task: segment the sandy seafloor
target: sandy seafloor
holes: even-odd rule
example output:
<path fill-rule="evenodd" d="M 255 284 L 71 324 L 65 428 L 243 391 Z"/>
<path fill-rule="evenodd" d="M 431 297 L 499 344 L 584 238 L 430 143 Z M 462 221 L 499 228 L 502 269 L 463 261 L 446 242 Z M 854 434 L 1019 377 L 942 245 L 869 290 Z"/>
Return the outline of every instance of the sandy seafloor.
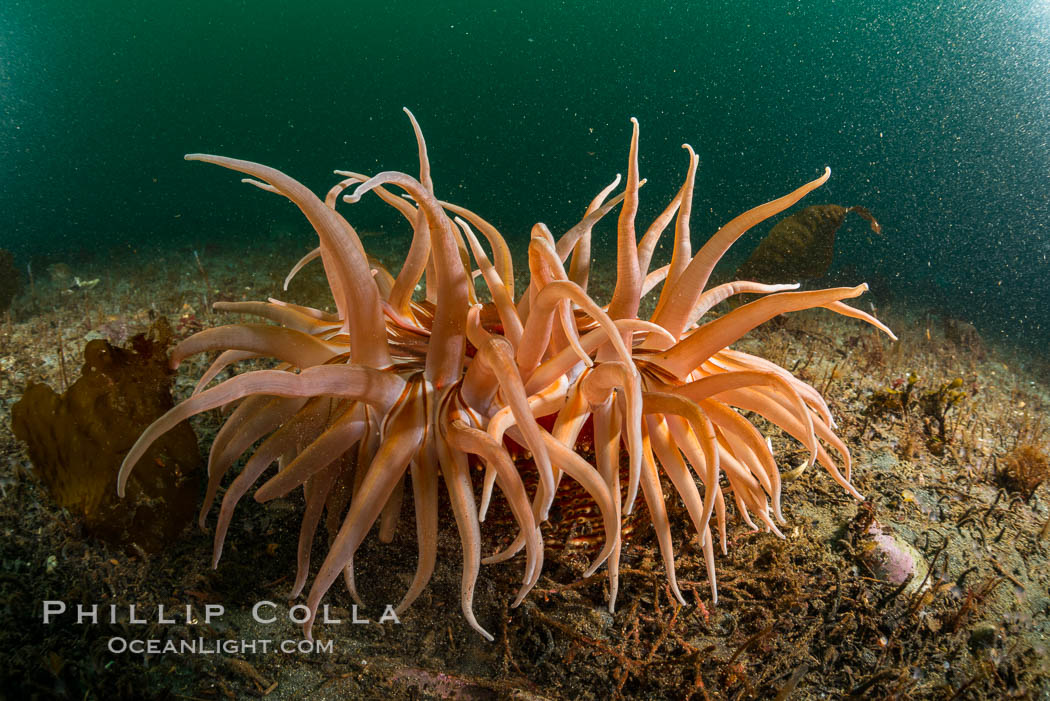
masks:
<path fill-rule="evenodd" d="M 331 652 L 161 655 L 112 654 L 111 638 L 297 641 L 302 632 L 285 618 L 303 500 L 299 494 L 261 506 L 249 498 L 239 504 L 218 570 L 210 569 L 212 533 L 189 527 L 174 547 L 149 559 L 93 539 L 35 481 L 27 453 L 11 432 L 10 410 L 29 380 L 61 385 L 60 347 L 70 383 L 78 373 L 85 341 L 103 335 L 119 340 L 148 328 L 150 313 L 166 315 L 180 334 L 235 318 L 206 311 L 204 284 L 190 248 L 141 249 L 64 261 L 80 280 L 100 280 L 91 290 L 65 291 L 69 283 L 37 270 L 33 291 L 23 289 L 0 333 L 0 530 L 0 698 L 460 698 L 604 699 L 614 696 L 645 698 L 1050 698 L 1048 562 L 1050 486 L 1043 485 L 1028 502 L 1003 487 L 997 474 L 1016 442 L 1031 439 L 1045 451 L 1050 368 L 1031 356 L 966 335 L 948 334 L 936 310 L 883 305 L 878 314 L 901 335 L 894 344 L 866 325 L 824 312 L 800 313 L 755 331 L 737 346 L 790 368 L 823 392 L 854 455 L 852 482 L 867 499 L 862 505 L 846 495 L 818 465 L 784 486 L 785 540 L 746 528 L 730 503 L 729 555 L 717 557 L 720 601 L 712 607 L 705 569 L 685 510 L 666 484 L 680 586 L 690 605 L 680 606 L 670 597 L 652 529 L 643 518 L 624 545 L 617 612 L 607 612 L 605 568 L 586 581 L 579 578 L 597 547 L 550 548 L 539 584 L 518 609 L 508 607 L 520 584 L 523 558 L 481 568 L 474 612 L 497 639 L 489 644 L 467 626 L 459 611 L 460 547 L 448 503 L 443 502 L 438 572 L 399 624 L 325 625 L 318 634 L 333 643 Z M 319 266 L 307 268 L 287 295 L 279 290 L 285 272 L 313 243 L 307 234 L 295 234 L 239 249 L 208 246 L 198 251 L 214 298 L 316 300 L 324 289 Z M 359 614 L 375 620 L 385 602 L 398 603 L 415 569 L 415 528 L 408 495 L 394 542 L 384 546 L 371 534 L 355 559 L 358 587 L 371 606 Z M 151 618 L 156 606 L 223 604 L 227 613 L 212 625 L 128 624 L 126 607 L 115 625 L 42 624 L 42 601 L 137 603 Z M 905 380 L 916 373 L 916 393 L 933 391 L 959 378 L 966 397 L 947 412 L 947 443 L 940 447 L 928 438 L 929 417 L 916 402 L 906 412 L 876 411 L 872 394 Z M 873 518 L 922 555 L 914 586 L 904 590 L 881 579 L 864 526 Z M 364 237 L 365 248 L 395 269 L 409 240 Z M 509 519 L 497 510 L 483 526 L 486 553 L 513 535 Z M 178 370 L 175 397 L 185 397 L 210 359 L 193 357 Z M 773 430 L 772 444 L 785 470 L 803 460 L 803 448 Z M 214 411 L 193 421 L 205 453 L 222 419 Z M 260 626 L 249 614 L 254 602 L 278 601 L 279 622 Z M 547 543 L 562 542 L 581 525 L 563 521 L 543 527 Z M 349 597 L 338 582 L 325 600 L 346 621 Z M 313 566 L 325 548 L 319 535 Z M 598 290 L 610 280 L 594 276 Z"/>

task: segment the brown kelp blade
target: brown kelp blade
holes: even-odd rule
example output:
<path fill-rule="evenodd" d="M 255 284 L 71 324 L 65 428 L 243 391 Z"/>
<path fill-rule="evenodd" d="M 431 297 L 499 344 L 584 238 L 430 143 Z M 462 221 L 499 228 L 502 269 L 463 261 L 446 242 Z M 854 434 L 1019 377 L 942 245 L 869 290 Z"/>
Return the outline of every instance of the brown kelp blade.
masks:
<path fill-rule="evenodd" d="M 869 222 L 872 230 L 877 234 L 881 234 L 881 227 L 869 210 L 861 206 L 845 207 L 833 204 L 809 206 L 777 223 L 745 262 L 736 271 L 736 279 L 759 280 L 765 283 L 785 283 L 821 277 L 827 272 L 833 260 L 835 237 L 848 212 L 854 212 Z"/>

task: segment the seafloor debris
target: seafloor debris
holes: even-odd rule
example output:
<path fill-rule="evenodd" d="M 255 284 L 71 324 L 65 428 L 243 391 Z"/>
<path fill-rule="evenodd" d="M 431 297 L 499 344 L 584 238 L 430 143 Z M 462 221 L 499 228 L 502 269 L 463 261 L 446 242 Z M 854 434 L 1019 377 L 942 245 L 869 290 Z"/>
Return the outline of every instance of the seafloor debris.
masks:
<path fill-rule="evenodd" d="M 759 280 L 770 283 L 790 283 L 800 280 L 820 277 L 826 273 L 832 262 L 836 233 L 842 224 L 847 213 L 854 212 L 869 221 L 873 232 L 881 234 L 881 227 L 868 210 L 859 206 L 847 207 L 831 204 L 809 206 L 777 223 L 735 274 L 736 279 Z"/>
<path fill-rule="evenodd" d="M 15 267 L 13 254 L 9 250 L 0 249 L 0 312 L 7 310 L 21 287 L 21 277 Z"/>
<path fill-rule="evenodd" d="M 90 280 L 82 280 L 78 277 L 74 276 L 73 282 L 69 285 L 68 289 L 63 290 L 63 294 L 69 294 L 81 290 L 89 290 L 95 287 L 99 283 L 99 279 L 97 278 Z"/>
<path fill-rule="evenodd" d="M 951 441 L 953 432 L 949 431 L 948 413 L 954 408 L 962 406 L 970 395 L 977 393 L 976 387 L 964 388 L 964 381 L 960 376 L 940 383 L 928 391 L 915 390 L 921 379 L 914 371 L 907 376 L 895 379 L 889 386 L 871 392 L 865 412 L 865 430 L 869 419 L 893 414 L 903 417 L 910 412 L 913 406 L 917 406 L 924 433 L 927 437 L 926 446 L 933 455 L 943 455 L 947 444 Z M 910 437 L 902 454 L 910 454 L 913 446 Z M 961 409 L 956 409 L 952 415 L 956 418 Z"/>
<path fill-rule="evenodd" d="M 68 287 L 72 282 L 74 278 L 72 271 L 69 265 L 61 262 L 57 262 L 47 266 L 46 270 L 53 285 L 63 288 Z"/>
<path fill-rule="evenodd" d="M 928 437 L 927 446 L 934 455 L 941 455 L 944 451 L 944 447 L 948 442 L 950 437 L 947 430 L 947 415 L 950 410 L 965 400 L 968 394 L 963 387 L 964 383 L 961 377 L 957 377 L 949 381 L 943 382 L 936 389 L 923 393 L 920 400 L 922 411 L 924 431 Z"/>
<path fill-rule="evenodd" d="M 962 320 L 945 317 L 943 321 L 943 328 L 945 339 L 960 348 L 971 352 L 977 360 L 984 360 L 987 354 L 987 349 L 978 331 L 974 325 Z"/>
<path fill-rule="evenodd" d="M 1050 460 L 1044 450 L 1038 446 L 1030 443 L 1023 443 L 1016 446 L 1002 458 L 997 473 L 998 482 L 1008 489 L 1020 493 L 1026 500 L 1030 500 L 1039 486 L 1050 477 Z"/>
<path fill-rule="evenodd" d="M 87 343 L 82 376 L 61 396 L 45 384 L 31 383 L 20 401 L 12 407 L 12 424 L 15 435 L 26 443 L 36 472 L 56 502 L 81 519 L 90 534 L 122 545 L 136 545 L 148 552 L 156 552 L 172 541 L 190 520 L 196 504 L 199 483 L 195 476 L 202 463 L 195 435 L 187 422 L 182 423 L 155 443 L 128 484 L 128 499 L 117 499 L 114 487 L 120 462 L 143 429 L 173 406 L 170 390 L 171 378 L 166 351 L 171 339 L 171 329 L 163 317 L 145 334 L 134 336 L 126 348 L 116 347 L 101 339 Z"/>
<path fill-rule="evenodd" d="M 907 412 L 911 402 L 912 392 L 919 380 L 919 376 L 915 372 L 910 372 L 907 377 L 901 377 L 896 379 L 887 387 L 873 391 L 868 401 L 868 405 L 865 411 L 865 416 L 883 416 L 890 413 L 902 415 Z"/>

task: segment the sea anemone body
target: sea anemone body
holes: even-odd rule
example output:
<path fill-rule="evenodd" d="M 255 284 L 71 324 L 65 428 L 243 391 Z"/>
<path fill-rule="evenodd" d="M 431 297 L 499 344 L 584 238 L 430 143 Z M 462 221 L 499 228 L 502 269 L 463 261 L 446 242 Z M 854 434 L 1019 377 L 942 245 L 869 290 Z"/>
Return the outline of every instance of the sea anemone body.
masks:
<path fill-rule="evenodd" d="M 378 520 L 380 540 L 393 538 L 406 484 L 411 484 L 418 542 L 418 569 L 397 611 L 402 613 L 424 589 L 436 567 L 440 483 L 444 483 L 463 547 L 461 606 L 469 625 L 491 640 L 473 615 L 473 590 L 482 563 L 506 560 L 525 549 L 525 576 L 514 605 L 536 584 L 543 565 L 542 525 L 565 475 L 579 483 L 600 512 L 605 541 L 585 575 L 607 564 L 611 607 L 615 606 L 623 521 L 642 491 L 654 527 L 671 589 L 680 601 L 662 479 L 675 487 L 697 532 L 716 600 L 712 516 L 725 552 L 727 491 L 747 525 L 779 534 L 781 477 L 768 442 L 740 411 L 755 412 L 802 443 L 844 489 L 861 499 L 850 483 L 850 452 L 836 435 L 828 406 L 816 390 L 768 360 L 729 349 L 741 336 L 780 313 L 818 307 L 866 321 L 889 333 L 875 318 L 841 302 L 865 292 L 866 286 L 799 292 L 796 286 L 733 282 L 706 289 L 713 268 L 732 243 L 757 223 L 782 211 L 825 182 L 830 173 L 730 221 L 693 254 L 689 226 L 697 159 L 691 148 L 685 184 L 639 239 L 636 230 L 639 189 L 637 120 L 634 124 L 624 191 L 611 198 L 620 176 L 591 202 L 580 222 L 557 239 L 542 223 L 534 226 L 528 250 L 528 285 L 516 295 L 513 261 L 501 233 L 474 212 L 436 198 L 423 134 L 409 112 L 419 148 L 420 177 L 390 171 L 371 176 L 350 172 L 322 199 L 282 172 L 255 163 L 208 155 L 186 156 L 244 173 L 249 183 L 290 199 L 304 213 L 319 236 L 319 246 L 292 270 L 320 257 L 337 313 L 272 300 L 215 304 L 219 310 L 255 315 L 273 323 L 228 325 L 202 331 L 182 341 L 172 353 L 173 368 L 192 353 L 221 351 L 192 394 L 145 431 L 122 464 L 118 491 L 152 440 L 191 415 L 227 405 L 237 405 L 212 443 L 202 526 L 227 472 L 243 452 L 260 443 L 223 495 L 216 531 L 213 565 L 217 565 L 235 505 L 273 463 L 280 468 L 254 491 L 260 502 L 303 488 L 305 501 L 293 598 L 301 594 L 309 576 L 311 546 L 322 515 L 336 533 L 306 599 L 312 614 L 341 572 L 354 599 L 353 554 Z M 368 257 L 354 229 L 335 208 L 339 198 L 352 204 L 371 191 L 397 210 L 414 230 L 410 250 L 396 277 Z M 588 295 L 592 228 L 618 205 L 617 276 L 610 302 L 603 306 Z M 482 560 L 480 528 L 495 486 L 506 500 L 519 530 L 509 547 Z M 274 369 L 247 371 L 207 387 L 226 367 L 249 358 L 273 358 Z M 649 271 L 659 236 L 675 221 L 672 256 L 668 265 Z M 710 321 L 710 310 L 732 295 L 763 295 Z M 660 291 L 648 320 L 638 318 L 643 296 Z M 512 444 L 527 450 L 531 458 L 524 468 L 509 453 Z M 593 451 L 577 446 L 585 423 L 593 434 Z M 472 465 L 484 465 L 484 479 L 474 480 Z M 425 284 L 425 299 L 413 299 L 419 284 Z M 536 479 L 523 480 L 522 469 L 536 471 Z"/>

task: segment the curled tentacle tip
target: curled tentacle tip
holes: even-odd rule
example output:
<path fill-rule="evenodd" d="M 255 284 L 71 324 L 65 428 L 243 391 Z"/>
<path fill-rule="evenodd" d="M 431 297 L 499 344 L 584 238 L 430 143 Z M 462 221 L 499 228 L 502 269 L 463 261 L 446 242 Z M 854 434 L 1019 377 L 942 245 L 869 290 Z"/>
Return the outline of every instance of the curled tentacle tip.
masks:
<path fill-rule="evenodd" d="M 120 472 L 118 473 L 117 492 L 119 498 L 124 498 L 126 494 L 126 486 L 130 473 L 130 469 L 122 465 Z"/>
<path fill-rule="evenodd" d="M 633 124 L 638 125 L 639 123 L 638 119 L 637 118 L 632 116 L 631 118 L 630 116 L 630 120 Z"/>

